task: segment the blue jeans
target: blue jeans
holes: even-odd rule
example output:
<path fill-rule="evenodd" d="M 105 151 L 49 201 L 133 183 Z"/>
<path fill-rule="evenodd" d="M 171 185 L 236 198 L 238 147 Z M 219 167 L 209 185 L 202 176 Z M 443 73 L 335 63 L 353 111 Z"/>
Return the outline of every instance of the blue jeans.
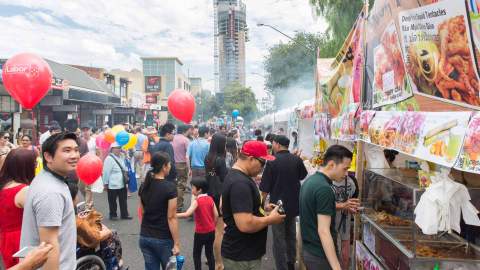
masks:
<path fill-rule="evenodd" d="M 161 265 L 163 270 L 165 269 L 171 255 L 172 257 L 173 239 L 160 239 L 142 236 L 140 236 L 139 243 L 140 248 L 143 254 L 145 263 L 145 270 L 159 270 Z"/>

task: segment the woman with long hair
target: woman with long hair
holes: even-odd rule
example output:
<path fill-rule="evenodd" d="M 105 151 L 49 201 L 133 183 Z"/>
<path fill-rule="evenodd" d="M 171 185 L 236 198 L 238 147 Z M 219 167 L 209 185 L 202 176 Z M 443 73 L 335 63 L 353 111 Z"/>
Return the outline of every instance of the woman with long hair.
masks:
<path fill-rule="evenodd" d="M 221 255 L 221 243 L 223 238 L 224 228 L 224 224 L 221 212 L 220 199 L 224 180 L 227 174 L 226 157 L 226 146 L 227 138 L 220 133 L 215 133 L 212 137 L 210 148 L 205 160 L 206 176 L 209 188 L 207 194 L 213 198 L 218 211 L 219 215 L 216 225 L 215 233 L 214 250 L 216 269 L 223 269 L 223 263 Z"/>
<path fill-rule="evenodd" d="M 237 141 L 233 138 L 227 138 L 226 147 L 226 167 L 230 169 L 236 161 L 238 156 L 238 145 Z"/>
<path fill-rule="evenodd" d="M 141 226 L 139 245 L 144 257 L 146 270 L 156 270 L 160 269 L 160 265 L 165 269 L 170 256 L 179 254 L 180 248 L 177 214 L 177 193 L 176 184 L 165 179 L 169 174 L 171 166 L 171 162 L 168 154 L 161 152 L 156 152 L 151 159 L 151 168 L 148 172 L 144 181 L 139 190 L 141 213 L 143 216 Z"/>
<path fill-rule="evenodd" d="M 24 149 L 13 149 L 8 154 L 5 160 L 4 165 L 0 172 L 0 251 L 7 269 L 19 263 L 18 259 L 11 256 L 20 249 L 19 248 L 23 213 L 23 209 L 29 185 L 33 179 L 36 165 L 36 157 L 33 151 Z"/>

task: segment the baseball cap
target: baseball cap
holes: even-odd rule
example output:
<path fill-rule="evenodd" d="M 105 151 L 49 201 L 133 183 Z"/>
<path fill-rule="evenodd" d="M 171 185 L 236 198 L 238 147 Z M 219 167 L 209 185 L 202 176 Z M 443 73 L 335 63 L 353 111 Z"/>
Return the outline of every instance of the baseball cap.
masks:
<path fill-rule="evenodd" d="M 111 148 L 120 148 L 121 146 L 116 142 L 115 142 L 111 144 Z"/>
<path fill-rule="evenodd" d="M 282 135 L 276 135 L 275 137 L 274 135 L 273 141 L 283 146 L 288 148 L 290 143 L 290 141 L 286 136 Z"/>
<path fill-rule="evenodd" d="M 245 155 L 257 158 L 260 158 L 268 161 L 272 161 L 275 160 L 275 156 L 269 155 L 267 150 L 267 146 L 265 143 L 258 141 L 247 141 L 243 146 L 241 152 Z"/>

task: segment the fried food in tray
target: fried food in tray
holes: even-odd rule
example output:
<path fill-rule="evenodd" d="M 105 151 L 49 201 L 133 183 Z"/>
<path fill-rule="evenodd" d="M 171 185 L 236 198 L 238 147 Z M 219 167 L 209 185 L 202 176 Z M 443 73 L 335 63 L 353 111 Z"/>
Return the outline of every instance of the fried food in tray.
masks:
<path fill-rule="evenodd" d="M 383 225 L 394 226 L 411 226 L 412 224 L 411 220 L 406 220 L 387 213 L 383 211 L 381 212 L 377 212 L 371 215 L 372 219 L 376 222 Z"/>
<path fill-rule="evenodd" d="M 457 245 L 453 244 L 435 244 L 429 245 L 422 243 L 417 243 L 416 248 L 416 254 L 418 257 L 435 258 L 444 258 L 467 259 L 478 259 L 478 254 L 470 247 L 463 243 Z M 410 250 L 413 250 L 413 246 L 412 242 L 400 242 L 406 247 Z"/>

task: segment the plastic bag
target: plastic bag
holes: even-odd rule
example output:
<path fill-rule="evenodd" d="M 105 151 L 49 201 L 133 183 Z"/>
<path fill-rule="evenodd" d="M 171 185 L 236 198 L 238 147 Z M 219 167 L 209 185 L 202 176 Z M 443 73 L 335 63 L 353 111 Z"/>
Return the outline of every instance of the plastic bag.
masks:
<path fill-rule="evenodd" d="M 101 177 L 95 181 L 91 186 L 91 191 L 95 193 L 102 193 L 104 189 L 104 183 L 103 185 L 102 177 Z"/>

